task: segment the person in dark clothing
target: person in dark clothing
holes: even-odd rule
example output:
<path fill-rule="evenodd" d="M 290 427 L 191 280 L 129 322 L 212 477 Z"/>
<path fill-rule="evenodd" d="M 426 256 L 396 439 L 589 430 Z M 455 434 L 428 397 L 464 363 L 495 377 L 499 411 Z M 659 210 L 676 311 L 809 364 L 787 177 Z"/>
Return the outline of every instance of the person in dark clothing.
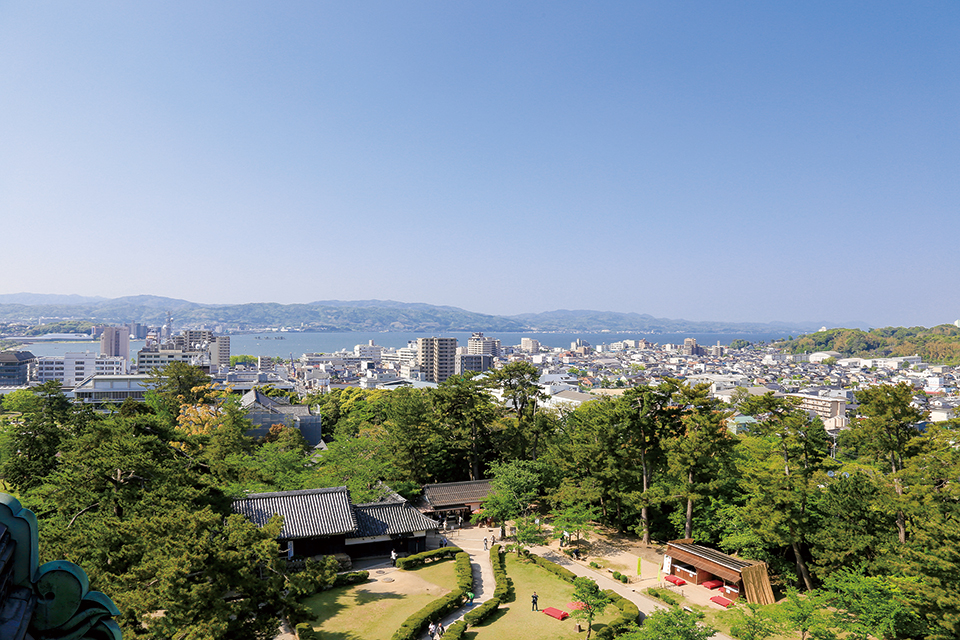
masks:
<path fill-rule="evenodd" d="M 536 592 L 533 592 L 532 597 L 532 611 L 539 611 L 538 606 L 538 596 Z"/>

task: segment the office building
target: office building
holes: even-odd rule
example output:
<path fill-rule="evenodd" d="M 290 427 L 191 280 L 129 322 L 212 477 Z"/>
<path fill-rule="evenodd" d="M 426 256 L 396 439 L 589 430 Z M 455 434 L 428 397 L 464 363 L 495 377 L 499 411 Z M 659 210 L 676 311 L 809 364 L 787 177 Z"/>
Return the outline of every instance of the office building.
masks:
<path fill-rule="evenodd" d="M 494 364 L 494 356 L 487 354 L 458 354 L 456 358 L 455 374 L 460 375 L 467 371 L 483 372 L 493 368 Z"/>
<path fill-rule="evenodd" d="M 40 383 L 52 381 L 57 381 L 66 387 L 75 387 L 88 377 L 94 375 L 122 375 L 127 373 L 128 360 L 120 356 L 109 356 L 99 355 L 89 351 L 68 353 L 61 356 L 41 356 L 37 358 L 36 377 Z"/>
<path fill-rule="evenodd" d="M 0 354 L 0 386 L 17 386 L 26 385 L 29 377 L 29 367 L 35 360 L 33 353 L 26 351 L 2 351 Z"/>

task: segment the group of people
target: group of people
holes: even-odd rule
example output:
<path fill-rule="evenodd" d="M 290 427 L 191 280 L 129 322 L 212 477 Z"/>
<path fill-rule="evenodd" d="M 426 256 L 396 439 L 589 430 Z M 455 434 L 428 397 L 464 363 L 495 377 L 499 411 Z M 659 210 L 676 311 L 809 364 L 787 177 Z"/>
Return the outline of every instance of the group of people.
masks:
<path fill-rule="evenodd" d="M 428 627 L 428 636 L 431 640 L 435 640 L 441 638 L 445 632 L 445 629 L 441 621 L 435 623 L 431 621 Z"/>
<path fill-rule="evenodd" d="M 489 542 L 488 544 L 488 539 L 484 536 L 483 542 L 485 551 L 489 550 L 490 546 L 491 546 L 496 543 L 496 535 L 492 534 Z"/>

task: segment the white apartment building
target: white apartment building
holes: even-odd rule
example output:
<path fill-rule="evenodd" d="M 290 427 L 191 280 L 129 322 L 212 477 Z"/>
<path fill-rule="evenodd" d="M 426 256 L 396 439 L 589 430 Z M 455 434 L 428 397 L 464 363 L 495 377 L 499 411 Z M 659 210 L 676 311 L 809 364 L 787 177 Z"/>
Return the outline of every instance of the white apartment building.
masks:
<path fill-rule="evenodd" d="M 163 367 L 174 362 L 180 362 L 205 367 L 209 366 L 210 360 L 209 351 L 183 351 L 179 349 L 167 349 L 161 348 L 156 350 L 144 349 L 140 350 L 137 355 L 137 372 L 141 374 L 150 373 L 153 369 Z"/>
<path fill-rule="evenodd" d="M 88 377 L 94 375 L 122 375 L 128 372 L 127 359 L 121 356 L 106 356 L 87 351 L 83 352 L 67 353 L 61 356 L 41 356 L 36 359 L 36 375 L 39 382 L 59 381 L 64 387 L 75 387 Z"/>
<path fill-rule="evenodd" d="M 497 339 L 485 337 L 482 332 L 476 332 L 468 339 L 467 350 L 467 354 L 474 355 L 489 355 L 495 357 L 500 357 L 502 350 L 501 341 Z"/>
<path fill-rule="evenodd" d="M 371 340 L 365 345 L 355 345 L 353 352 L 355 357 L 361 360 L 376 362 L 380 362 L 385 347 L 375 345 L 373 340 Z"/>
<path fill-rule="evenodd" d="M 525 337 L 521 339 L 521 350 L 526 351 L 524 352 L 535 354 L 539 353 L 540 349 L 540 345 L 539 341 L 531 338 Z"/>

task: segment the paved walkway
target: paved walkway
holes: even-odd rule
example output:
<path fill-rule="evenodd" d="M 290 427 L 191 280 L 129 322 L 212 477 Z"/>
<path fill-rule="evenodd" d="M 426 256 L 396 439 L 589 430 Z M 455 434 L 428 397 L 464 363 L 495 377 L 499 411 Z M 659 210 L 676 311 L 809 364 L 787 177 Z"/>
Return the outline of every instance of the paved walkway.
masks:
<path fill-rule="evenodd" d="M 499 528 L 490 528 L 471 525 L 454 531 L 441 532 L 442 536 L 446 537 L 448 544 L 459 547 L 470 556 L 473 573 L 473 579 L 475 599 L 473 605 L 467 605 L 441 619 L 444 628 L 463 618 L 466 613 L 493 597 L 496 586 L 492 565 L 489 556 L 490 541 L 494 535 L 499 536 Z M 428 549 L 436 548 L 439 544 L 439 536 L 431 535 L 428 539 Z M 487 550 L 484 549 L 484 537 L 488 540 Z"/>

